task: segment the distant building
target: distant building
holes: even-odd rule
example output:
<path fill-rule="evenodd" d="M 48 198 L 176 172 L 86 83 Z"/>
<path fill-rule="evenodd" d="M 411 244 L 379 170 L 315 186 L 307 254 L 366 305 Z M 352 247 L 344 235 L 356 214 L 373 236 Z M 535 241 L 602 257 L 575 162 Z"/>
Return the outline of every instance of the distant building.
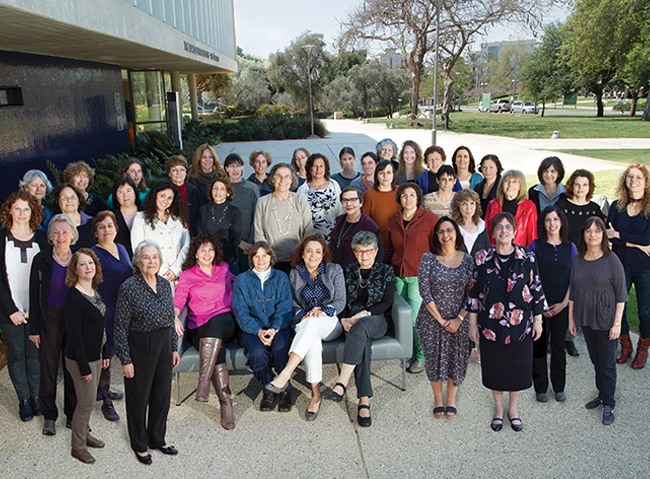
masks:
<path fill-rule="evenodd" d="M 388 49 L 379 57 L 381 62 L 385 65 L 390 69 L 401 69 L 403 66 L 403 58 L 401 54 L 394 49 Z"/>
<path fill-rule="evenodd" d="M 125 151 L 140 131 L 166 130 L 168 117 L 167 92 L 180 91 L 180 74 L 186 74 L 191 89 L 197 73 L 228 73 L 237 71 L 233 0 L 38 0 L 0 0 L 0 161 L 4 170 L 0 180 L 0 198 L 16 188 L 18 179 L 29 168 L 45 169 L 45 160 L 50 160 L 61 167 L 71 161 L 96 158 Z M 196 112 L 196 95 L 192 95 L 192 110 Z"/>
<path fill-rule="evenodd" d="M 539 41 L 535 39 L 528 39 L 524 40 L 518 39 L 516 40 L 512 40 L 493 42 L 485 43 L 481 44 L 481 49 L 482 57 L 486 59 L 492 59 L 498 62 L 500 54 L 503 48 L 507 46 L 513 46 L 520 49 L 524 49 L 531 53 L 536 49 L 539 44 Z"/>

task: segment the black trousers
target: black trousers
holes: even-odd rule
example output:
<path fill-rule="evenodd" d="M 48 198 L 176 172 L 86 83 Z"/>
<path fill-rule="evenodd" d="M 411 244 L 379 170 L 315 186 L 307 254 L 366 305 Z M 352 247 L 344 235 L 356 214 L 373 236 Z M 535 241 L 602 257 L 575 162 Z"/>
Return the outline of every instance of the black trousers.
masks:
<path fill-rule="evenodd" d="M 39 395 L 44 419 L 57 421 L 58 411 L 56 404 L 56 394 L 59 364 L 62 363 L 64 388 L 64 412 L 67 418 L 72 420 L 77 401 L 73 381 L 66 367 L 63 354 L 67 343 L 67 337 L 63 308 L 48 306 L 47 329 L 45 333 L 41 335 L 41 344 L 39 350 L 40 372 L 40 388 Z"/>
<path fill-rule="evenodd" d="M 124 379 L 127 426 L 132 450 L 139 452 L 144 452 L 150 448 L 157 448 L 165 445 L 166 424 L 170 405 L 172 372 L 171 328 L 166 328 L 146 333 L 130 331 L 128 335 L 128 342 L 134 370 L 134 378 Z"/>
<path fill-rule="evenodd" d="M 532 372 L 534 387 L 536 393 L 546 393 L 548 389 L 549 380 L 547 368 L 547 347 L 550 340 L 551 348 L 550 373 L 551 382 L 554 392 L 564 392 L 566 379 L 566 365 L 565 338 L 568 327 L 568 307 L 556 315 L 549 318 L 543 317 L 543 328 L 541 337 L 533 343 L 533 368 Z"/>
<path fill-rule="evenodd" d="M 594 330 L 588 327 L 583 326 L 582 329 L 592 364 L 594 365 L 596 386 L 599 392 L 598 396 L 602 401 L 604 405 L 615 407 L 615 393 L 617 377 L 616 362 L 615 363 L 616 350 L 618 341 L 609 339 L 609 330 Z"/>
<path fill-rule="evenodd" d="M 355 365 L 354 373 L 357 390 L 357 397 L 373 397 L 373 392 L 371 382 L 371 350 L 372 340 L 381 338 L 386 334 L 387 328 L 387 321 L 383 315 L 374 315 L 361 318 L 355 323 L 345 335 L 344 354 L 344 363 L 347 364 Z"/>

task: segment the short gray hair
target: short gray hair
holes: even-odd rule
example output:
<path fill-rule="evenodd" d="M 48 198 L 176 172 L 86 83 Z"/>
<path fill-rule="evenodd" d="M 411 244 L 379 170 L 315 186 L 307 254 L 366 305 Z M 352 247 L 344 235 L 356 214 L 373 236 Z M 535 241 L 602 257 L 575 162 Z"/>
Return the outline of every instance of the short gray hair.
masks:
<path fill-rule="evenodd" d="M 46 193 L 49 194 L 53 191 L 53 186 L 47 176 L 43 171 L 36 169 L 31 169 L 26 172 L 23 177 L 19 182 L 19 188 L 24 191 L 30 183 L 36 179 L 41 179 L 44 183 L 46 187 Z"/>
<path fill-rule="evenodd" d="M 358 246 L 366 247 L 369 246 L 375 248 L 379 248 L 379 240 L 376 234 L 372 232 L 368 231 L 358 231 L 353 237 L 351 242 L 351 246 L 353 250 Z"/>
<path fill-rule="evenodd" d="M 48 242 L 52 243 L 50 235 L 53 225 L 57 223 L 67 223 L 70 227 L 74 234 L 74 237 L 71 244 L 76 244 L 79 238 L 79 233 L 76 225 L 73 219 L 69 215 L 60 213 L 53 216 L 50 220 L 48 224 L 48 228 L 47 233 Z"/>
<path fill-rule="evenodd" d="M 141 273 L 140 266 L 141 258 L 142 254 L 142 250 L 146 247 L 152 246 L 156 248 L 159 258 L 161 264 L 162 262 L 162 252 L 159 245 L 156 241 L 149 239 L 145 239 L 138 244 L 135 248 L 132 261 L 133 271 Z"/>

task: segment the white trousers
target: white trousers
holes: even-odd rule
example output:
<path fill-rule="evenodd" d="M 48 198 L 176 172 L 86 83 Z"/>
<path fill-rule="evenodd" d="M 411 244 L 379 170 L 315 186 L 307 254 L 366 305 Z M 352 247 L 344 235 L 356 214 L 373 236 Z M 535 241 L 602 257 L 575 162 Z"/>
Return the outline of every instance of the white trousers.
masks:
<path fill-rule="evenodd" d="M 305 364 L 306 372 L 306 380 L 310 383 L 319 383 L 322 379 L 322 342 L 334 340 L 341 335 L 342 328 L 337 316 L 329 316 L 324 315 L 303 319 L 296 327 L 296 334 L 291 345 L 290 351 L 302 358 Z"/>

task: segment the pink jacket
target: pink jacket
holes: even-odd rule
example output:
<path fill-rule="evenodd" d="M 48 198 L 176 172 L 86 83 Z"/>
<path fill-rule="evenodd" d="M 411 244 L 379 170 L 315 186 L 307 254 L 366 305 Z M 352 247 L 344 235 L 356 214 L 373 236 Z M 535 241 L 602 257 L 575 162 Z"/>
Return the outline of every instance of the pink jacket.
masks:
<path fill-rule="evenodd" d="M 205 274 L 198 265 L 181 272 L 174 294 L 174 307 L 182 311 L 187 304 L 188 313 L 186 326 L 191 329 L 196 329 L 209 321 L 212 317 L 221 313 L 232 311 L 232 285 L 236 277 L 230 272 L 226 262 L 213 266 L 213 272 L 212 276 Z"/>

